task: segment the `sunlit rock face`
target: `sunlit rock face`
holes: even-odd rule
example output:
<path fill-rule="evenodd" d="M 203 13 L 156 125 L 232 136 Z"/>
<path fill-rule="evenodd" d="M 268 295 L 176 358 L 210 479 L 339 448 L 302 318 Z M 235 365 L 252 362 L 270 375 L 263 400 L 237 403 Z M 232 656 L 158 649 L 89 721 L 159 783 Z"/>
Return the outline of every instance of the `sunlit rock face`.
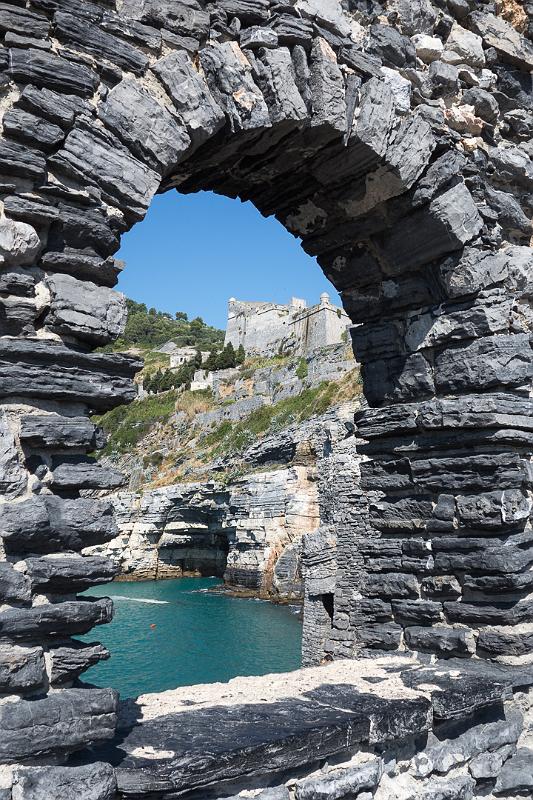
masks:
<path fill-rule="evenodd" d="M 0 517 L 5 565 L 0 582 L 3 603 L 0 620 L 4 662 L 27 676 L 13 686 L 11 667 L 0 672 L 13 702 L 2 704 L 2 761 L 55 757 L 113 735 L 117 697 L 109 690 L 58 687 L 54 659 L 72 654 L 73 679 L 95 660 L 95 650 L 79 649 L 69 638 L 111 618 L 109 603 L 73 599 L 77 590 L 112 578 L 112 570 L 78 555 L 85 547 L 115 538 L 117 530 L 109 502 L 80 497 L 80 491 L 116 489 L 120 478 L 86 456 L 102 442 L 88 415 L 133 399 L 137 359 L 92 351 L 117 336 L 124 321 L 122 301 L 110 291 L 122 265 L 114 259 L 122 233 L 143 217 L 155 192 L 175 188 L 185 192 L 208 189 L 249 200 L 296 235 L 341 293 L 346 314 L 358 325 L 352 337 L 369 407 L 357 414 L 357 450 L 364 462 L 355 469 L 347 454 L 331 477 L 331 503 L 321 511 L 322 526 L 306 545 L 305 661 L 395 650 L 527 663 L 533 651 L 531 592 L 531 313 L 532 47 L 529 3 L 427 0 L 251 2 L 30 0 L 2 6 L 0 188 L 2 204 L 0 223 L 0 390 L 8 429 L 0 458 L 4 496 Z"/>

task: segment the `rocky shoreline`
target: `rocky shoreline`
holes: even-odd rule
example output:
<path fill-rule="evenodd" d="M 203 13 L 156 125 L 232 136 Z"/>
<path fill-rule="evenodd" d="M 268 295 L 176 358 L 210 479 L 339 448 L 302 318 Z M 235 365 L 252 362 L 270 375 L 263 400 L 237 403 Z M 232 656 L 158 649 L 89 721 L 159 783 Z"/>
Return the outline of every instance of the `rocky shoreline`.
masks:
<path fill-rule="evenodd" d="M 301 564 L 302 537 L 319 529 L 321 504 L 329 480 L 328 463 L 351 432 L 350 420 L 360 401 L 353 401 L 333 408 L 323 415 L 264 437 L 240 455 L 250 471 L 226 484 L 215 481 L 182 483 L 138 492 L 120 492 L 107 496 L 113 506 L 119 534 L 106 544 L 88 548 L 87 554 L 110 557 L 119 570 L 117 580 L 131 581 L 171 579 L 191 575 L 214 575 L 223 578 L 227 589 L 237 595 L 265 598 L 278 602 L 303 601 L 303 578 Z"/>

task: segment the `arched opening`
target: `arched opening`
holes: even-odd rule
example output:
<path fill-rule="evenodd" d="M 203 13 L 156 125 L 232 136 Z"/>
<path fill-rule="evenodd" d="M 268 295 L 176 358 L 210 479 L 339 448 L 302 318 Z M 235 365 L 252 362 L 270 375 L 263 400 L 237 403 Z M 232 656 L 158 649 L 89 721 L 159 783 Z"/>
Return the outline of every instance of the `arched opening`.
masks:
<path fill-rule="evenodd" d="M 139 395 L 132 403 L 93 418 L 108 437 L 106 447 L 95 454 L 102 466 L 120 471 L 124 484 L 105 495 L 113 504 L 119 533 L 113 540 L 88 549 L 84 554 L 112 559 L 120 571 L 106 591 L 116 607 L 113 622 L 101 629 L 99 639 L 112 655 L 86 673 L 86 680 L 99 686 L 112 686 L 126 697 L 247 675 L 286 671 L 300 666 L 303 587 L 301 557 L 303 536 L 320 526 L 320 472 L 361 402 L 360 378 L 349 340 L 349 321 L 330 282 L 294 238 L 273 217 L 266 221 L 251 204 L 204 192 L 187 196 L 170 191 L 154 198 L 145 219 L 124 236 L 117 257 L 125 262 L 116 289 L 126 294 L 129 314 L 124 333 L 102 350 L 142 358 L 145 366 L 136 376 Z M 227 343 L 231 343 L 234 360 L 227 361 Z M 84 596 L 102 595 L 97 587 Z M 81 641 L 93 642 L 94 634 L 87 634 Z"/>

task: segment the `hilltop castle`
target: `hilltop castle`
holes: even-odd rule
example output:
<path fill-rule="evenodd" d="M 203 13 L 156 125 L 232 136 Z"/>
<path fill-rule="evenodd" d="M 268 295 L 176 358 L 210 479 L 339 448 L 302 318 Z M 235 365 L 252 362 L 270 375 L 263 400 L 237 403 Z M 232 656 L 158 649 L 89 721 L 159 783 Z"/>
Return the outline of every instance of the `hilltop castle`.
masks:
<path fill-rule="evenodd" d="M 346 340 L 347 329 L 351 323 L 349 318 L 343 310 L 332 304 L 328 294 L 324 292 L 321 296 L 318 304 L 308 307 L 304 299 L 292 298 L 289 306 L 265 302 L 246 302 L 230 298 L 228 308 L 228 317 L 225 340 L 225 344 L 231 343 L 236 348 L 242 345 L 247 354 L 253 354 L 271 357 L 281 352 L 287 354 L 304 356 L 319 348 L 340 343 Z"/>

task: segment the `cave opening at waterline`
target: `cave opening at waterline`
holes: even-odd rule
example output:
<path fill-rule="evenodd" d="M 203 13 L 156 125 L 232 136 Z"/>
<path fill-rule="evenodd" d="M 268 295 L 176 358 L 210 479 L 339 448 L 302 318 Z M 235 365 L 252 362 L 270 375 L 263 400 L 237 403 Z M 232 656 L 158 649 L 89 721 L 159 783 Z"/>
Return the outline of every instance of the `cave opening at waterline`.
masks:
<path fill-rule="evenodd" d="M 116 611 L 113 623 L 100 629 L 99 637 L 112 655 L 89 671 L 88 680 L 118 688 L 125 697 L 184 685 L 296 668 L 300 665 L 302 584 L 301 537 L 318 529 L 319 519 L 315 453 L 309 450 L 319 415 L 351 400 L 354 364 L 348 339 L 348 319 L 340 307 L 340 298 L 315 261 L 301 250 L 299 241 L 272 218 L 264 219 L 253 205 L 205 191 L 186 196 L 170 190 L 155 197 L 144 220 L 123 236 L 117 257 L 125 262 L 116 287 L 125 297 L 129 316 L 123 332 L 102 350 L 140 356 L 145 364 L 137 376 L 138 398 L 95 418 L 108 437 L 99 462 L 124 474 L 124 485 L 111 493 L 120 535 L 91 552 L 111 558 L 120 570 L 109 590 Z"/>

